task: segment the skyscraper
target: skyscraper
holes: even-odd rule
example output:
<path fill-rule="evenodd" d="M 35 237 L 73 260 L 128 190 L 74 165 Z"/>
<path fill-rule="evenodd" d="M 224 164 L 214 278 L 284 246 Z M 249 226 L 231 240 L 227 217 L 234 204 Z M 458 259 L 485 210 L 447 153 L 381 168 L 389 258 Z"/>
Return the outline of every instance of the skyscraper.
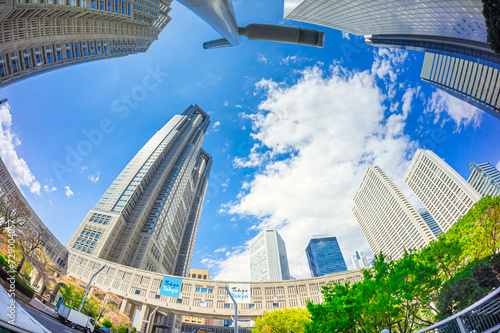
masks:
<path fill-rule="evenodd" d="M 372 166 L 368 169 L 354 198 L 353 213 L 374 255 L 378 255 L 380 252 L 395 259 L 400 258 L 404 253 L 404 249 L 415 249 L 426 245 L 436 238 L 421 216 L 409 201 L 378 166 Z"/>
<path fill-rule="evenodd" d="M 468 183 L 482 196 L 490 195 L 494 197 L 496 196 L 500 196 L 500 171 L 498 170 L 489 163 L 485 163 L 477 164 L 473 162 L 469 165 L 469 170 L 471 171 L 471 175 L 469 176 Z"/>
<path fill-rule="evenodd" d="M 426 208 L 421 208 L 417 210 L 420 215 L 421 215 L 425 222 L 431 230 L 436 237 L 443 233 L 442 229 L 440 228 L 435 219 L 434 219 Z"/>
<path fill-rule="evenodd" d="M 289 280 L 290 276 L 287 256 L 286 251 L 285 243 L 277 231 L 272 229 L 265 229 L 254 238 L 250 242 L 249 246 L 250 250 L 250 265 L 251 281 L 270 281 Z"/>
<path fill-rule="evenodd" d="M 486 25 L 482 12 L 483 5 L 481 0 L 425 0 L 419 1 L 397 0 L 371 0 L 351 1 L 331 0 L 327 1 L 313 0 L 285 0 L 284 7 L 284 17 L 288 19 L 322 25 L 357 35 L 364 35 L 367 43 L 374 46 L 405 48 L 422 51 L 429 51 L 445 54 L 453 53 L 457 56 L 475 60 L 479 59 L 490 62 L 500 64 L 500 56 L 490 49 L 487 39 Z"/>
<path fill-rule="evenodd" d="M 338 272 L 347 271 L 347 267 L 345 262 L 339 245 L 337 239 L 326 234 L 327 235 L 313 235 L 306 249 L 306 253 L 312 278 L 313 277 L 325 276 L 324 275 Z"/>
<path fill-rule="evenodd" d="M 482 110 L 499 119 L 500 119 L 500 70 L 496 68 L 475 62 L 457 58 L 452 56 L 440 55 L 426 52 L 421 74 L 421 79 L 454 96 Z"/>
<path fill-rule="evenodd" d="M 357 269 L 365 268 L 369 267 L 369 264 L 367 259 L 364 253 L 364 251 L 354 251 L 356 252 L 351 256 L 352 262 L 356 270 Z"/>
<path fill-rule="evenodd" d="M 195 105 L 190 107 L 180 115 L 176 115 L 151 138 L 122 171 L 94 207 L 87 214 L 70 241 L 68 246 L 91 257 L 96 257 L 125 265 L 147 270 L 182 276 L 188 275 L 209 175 L 213 159 L 201 147 L 205 134 L 210 122 L 209 117 L 202 109 Z"/>
<path fill-rule="evenodd" d="M 443 232 L 447 232 L 452 225 L 465 214 L 481 197 L 456 171 L 434 153 L 429 150 L 418 149 L 413 158 L 410 165 L 405 174 L 403 180 L 415 194 L 436 221 Z"/>
<path fill-rule="evenodd" d="M 2 0 L 0 4 L 0 87 L 4 86 L 19 80 L 54 69 L 93 60 L 112 58 L 146 51 L 170 20 L 169 13 L 171 0 L 27 0 L 23 1 L 13 0 Z"/>

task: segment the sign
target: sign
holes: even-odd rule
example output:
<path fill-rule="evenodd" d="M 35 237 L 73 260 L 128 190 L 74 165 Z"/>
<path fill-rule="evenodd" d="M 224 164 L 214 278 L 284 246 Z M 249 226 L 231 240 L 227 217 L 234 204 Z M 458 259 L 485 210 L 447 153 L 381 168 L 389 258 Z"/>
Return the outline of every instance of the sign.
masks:
<path fill-rule="evenodd" d="M 250 303 L 250 284 L 230 284 L 229 286 L 229 290 L 236 301 L 238 303 Z M 228 295 L 228 302 L 232 302 L 231 298 Z"/>
<path fill-rule="evenodd" d="M 175 298 L 179 298 L 182 285 L 182 279 L 171 277 L 164 277 L 161 285 L 159 294 L 165 296 L 173 297 Z"/>

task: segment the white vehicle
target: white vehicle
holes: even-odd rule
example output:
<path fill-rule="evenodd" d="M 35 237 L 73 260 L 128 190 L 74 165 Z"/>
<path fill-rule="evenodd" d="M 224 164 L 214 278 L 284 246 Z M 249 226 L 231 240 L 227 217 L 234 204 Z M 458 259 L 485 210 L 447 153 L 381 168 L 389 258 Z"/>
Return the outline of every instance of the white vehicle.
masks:
<path fill-rule="evenodd" d="M 92 318 L 82 313 L 68 307 L 62 304 L 57 307 L 56 311 L 58 319 L 66 325 L 70 326 L 70 327 L 78 329 L 88 333 L 93 332 L 95 327 L 95 320 Z"/>

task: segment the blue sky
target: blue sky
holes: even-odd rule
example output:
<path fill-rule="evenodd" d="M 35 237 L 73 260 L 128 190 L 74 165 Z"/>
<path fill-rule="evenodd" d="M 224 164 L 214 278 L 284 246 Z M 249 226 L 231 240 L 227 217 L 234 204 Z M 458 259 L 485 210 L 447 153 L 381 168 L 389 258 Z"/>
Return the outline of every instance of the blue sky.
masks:
<path fill-rule="evenodd" d="M 380 165 L 406 193 L 411 194 L 400 181 L 417 147 L 431 149 L 443 158 L 465 178 L 469 175 L 468 166 L 471 161 L 499 164 L 500 149 L 497 143 L 500 121 L 421 82 L 419 76 L 424 54 L 410 51 L 392 51 L 368 47 L 361 38 L 323 27 L 313 27 L 326 32 L 326 46 L 322 49 L 300 46 L 243 40 L 241 46 L 207 51 L 202 49 L 202 43 L 219 37 L 217 33 L 184 7 L 174 2 L 170 22 L 147 53 L 70 67 L 30 78 L 0 90 L 0 98 L 9 98 L 9 106 L 0 108 L 2 127 L 0 154 L 36 212 L 65 245 L 85 215 L 95 204 L 121 170 L 150 137 L 176 114 L 183 112 L 191 104 L 198 104 L 212 116 L 212 126 L 206 136 L 204 148 L 215 158 L 199 230 L 192 267 L 210 269 L 212 276 L 221 279 L 249 280 L 247 242 L 265 227 L 278 228 L 286 243 L 292 276 L 309 277 L 305 249 L 312 234 L 328 233 L 337 236 L 348 266 L 352 266 L 348 259 L 354 250 L 370 250 L 352 214 L 352 199 L 367 167 L 372 164 Z M 239 26 L 260 23 L 313 26 L 282 20 L 283 1 L 236 1 L 234 5 Z M 106 130 L 84 155 L 63 172 L 56 165 L 67 165 L 66 157 L 87 139 L 85 133 L 94 133 L 104 122 Z M 145 86 L 144 79 L 153 72 L 157 79 Z"/>

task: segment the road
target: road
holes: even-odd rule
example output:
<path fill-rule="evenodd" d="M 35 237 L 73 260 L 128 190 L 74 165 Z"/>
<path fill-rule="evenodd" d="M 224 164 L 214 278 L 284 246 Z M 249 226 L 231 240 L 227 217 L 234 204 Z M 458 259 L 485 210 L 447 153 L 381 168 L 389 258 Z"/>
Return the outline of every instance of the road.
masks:
<path fill-rule="evenodd" d="M 81 331 L 76 330 L 64 325 L 57 320 L 49 315 L 42 312 L 36 309 L 25 303 L 21 302 L 22 307 L 35 319 L 41 324 L 49 330 L 54 333 L 81 333 Z"/>

